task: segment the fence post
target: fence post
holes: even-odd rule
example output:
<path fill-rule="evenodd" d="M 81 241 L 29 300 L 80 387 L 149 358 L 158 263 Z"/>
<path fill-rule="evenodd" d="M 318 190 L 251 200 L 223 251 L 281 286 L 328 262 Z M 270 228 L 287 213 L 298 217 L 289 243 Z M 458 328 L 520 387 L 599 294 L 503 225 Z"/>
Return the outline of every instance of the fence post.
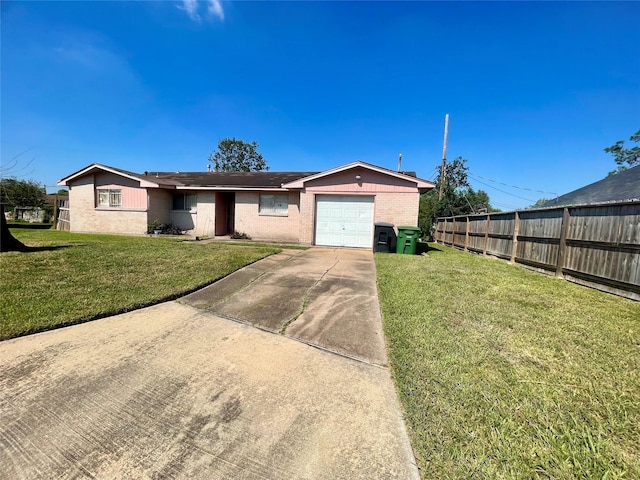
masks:
<path fill-rule="evenodd" d="M 487 255 L 488 248 L 488 244 L 490 225 L 490 214 L 487 213 L 484 242 L 483 255 Z"/>
<path fill-rule="evenodd" d="M 56 193 L 54 201 L 53 214 L 52 223 L 54 230 L 57 224 L 57 220 L 59 212 L 58 207 L 58 196 Z"/>
<path fill-rule="evenodd" d="M 568 207 L 564 207 L 562 220 L 561 231 L 557 261 L 556 270 L 556 276 L 562 278 L 566 252 L 566 240 L 569 224 L 570 218 L 569 211 Z"/>
<path fill-rule="evenodd" d="M 517 250 L 517 239 L 519 232 L 520 216 L 518 211 L 514 211 L 514 225 L 512 243 L 512 249 L 510 261 L 511 263 L 515 263 L 516 256 Z"/>
<path fill-rule="evenodd" d="M 464 251 L 468 253 L 469 234 L 470 217 L 468 215 L 466 218 L 466 227 L 465 238 Z"/>
<path fill-rule="evenodd" d="M 455 215 L 452 219 L 452 245 L 455 249 L 456 243 L 456 219 Z"/>

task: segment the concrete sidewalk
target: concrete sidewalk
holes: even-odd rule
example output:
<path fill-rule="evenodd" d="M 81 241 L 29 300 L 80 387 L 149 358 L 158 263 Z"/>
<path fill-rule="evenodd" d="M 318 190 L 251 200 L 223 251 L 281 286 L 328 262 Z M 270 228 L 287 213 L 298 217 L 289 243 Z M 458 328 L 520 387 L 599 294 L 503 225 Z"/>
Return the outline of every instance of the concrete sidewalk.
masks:
<path fill-rule="evenodd" d="M 0 343 L 0 471 L 5 478 L 177 478 L 216 479 L 419 479 L 388 369 L 328 352 L 287 337 L 302 318 L 296 335 L 305 336 L 304 330 L 324 333 L 305 339 L 329 338 L 343 322 L 336 318 L 327 329 L 318 324 L 322 308 L 336 317 L 342 309 L 332 310 L 324 293 L 337 292 L 336 303 L 349 304 L 345 284 L 354 285 L 351 274 L 368 272 L 373 259 L 355 254 L 351 267 L 348 250 L 333 254 L 314 249 L 260 261 L 226 280 L 227 296 L 219 285 L 220 308 L 245 320 L 258 317 L 248 301 L 274 295 L 280 300 L 267 304 L 268 318 L 275 319 L 282 312 L 296 312 L 300 305 L 307 305 L 285 328 L 285 335 L 275 334 L 174 301 L 117 316 Z M 306 303 L 281 295 L 287 281 L 307 297 Z M 301 277 L 286 268 L 304 267 L 311 258 L 316 258 Z M 231 311 L 234 296 L 242 297 L 243 309 Z M 266 325 L 279 332 L 285 326 L 281 322 Z M 337 267 L 342 261 L 345 271 Z"/>

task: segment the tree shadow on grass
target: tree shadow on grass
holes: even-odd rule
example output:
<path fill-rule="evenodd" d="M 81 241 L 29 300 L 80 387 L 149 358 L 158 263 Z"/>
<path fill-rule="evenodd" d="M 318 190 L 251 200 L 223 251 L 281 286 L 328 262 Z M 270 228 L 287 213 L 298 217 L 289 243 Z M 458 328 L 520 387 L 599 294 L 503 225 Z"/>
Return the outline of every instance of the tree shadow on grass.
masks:
<path fill-rule="evenodd" d="M 69 248 L 80 246 L 81 245 L 58 245 L 54 246 L 36 246 L 34 247 L 30 246 L 26 246 L 24 250 L 19 250 L 23 253 L 37 252 L 54 251 Z"/>

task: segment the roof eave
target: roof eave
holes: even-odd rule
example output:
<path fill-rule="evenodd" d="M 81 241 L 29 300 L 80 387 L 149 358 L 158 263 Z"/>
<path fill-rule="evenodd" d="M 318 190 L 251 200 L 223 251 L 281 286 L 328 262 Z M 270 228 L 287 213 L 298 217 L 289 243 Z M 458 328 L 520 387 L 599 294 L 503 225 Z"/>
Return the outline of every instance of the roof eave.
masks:
<path fill-rule="evenodd" d="M 426 189 L 425 191 L 435 188 L 435 184 L 416 177 L 409 176 L 404 174 L 379 167 L 360 161 L 353 162 L 306 177 L 282 185 L 284 188 L 293 189 L 303 189 L 305 183 L 320 178 L 334 174 L 357 167 L 361 167 L 370 170 L 414 183 L 418 189 Z"/>
<path fill-rule="evenodd" d="M 173 187 L 177 190 L 193 190 L 216 191 L 278 191 L 285 192 L 289 190 L 281 187 L 267 186 L 258 186 L 254 187 L 238 186 L 199 186 L 180 185 Z"/>
<path fill-rule="evenodd" d="M 140 187 L 160 187 L 158 183 L 151 182 L 141 177 L 135 175 L 131 175 L 113 168 L 100 164 L 94 163 L 56 182 L 58 186 L 69 186 L 69 182 L 86 175 L 97 170 L 101 170 L 126 178 L 140 182 Z"/>

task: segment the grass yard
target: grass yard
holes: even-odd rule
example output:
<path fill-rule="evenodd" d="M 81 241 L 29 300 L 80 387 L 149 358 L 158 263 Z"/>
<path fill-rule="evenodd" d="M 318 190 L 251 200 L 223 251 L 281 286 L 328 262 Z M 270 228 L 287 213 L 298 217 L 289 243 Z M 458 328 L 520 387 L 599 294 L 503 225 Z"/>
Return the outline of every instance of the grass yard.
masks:
<path fill-rule="evenodd" d="M 266 245 L 256 246 L 238 246 L 231 244 L 202 244 L 167 238 L 79 234 L 58 231 L 12 228 L 14 236 L 30 247 L 39 247 L 28 253 L 10 252 L 0 254 L 2 273 L 0 280 L 0 340 L 49 328 L 129 310 L 170 298 L 207 284 L 257 260 L 279 251 L 276 247 Z"/>
<path fill-rule="evenodd" d="M 412 444 L 424 479 L 510 478 L 589 479 L 640 478 L 640 303 L 580 286 L 502 262 L 436 245 L 425 257 L 376 254 L 378 284 L 391 367 L 403 407 Z"/>

